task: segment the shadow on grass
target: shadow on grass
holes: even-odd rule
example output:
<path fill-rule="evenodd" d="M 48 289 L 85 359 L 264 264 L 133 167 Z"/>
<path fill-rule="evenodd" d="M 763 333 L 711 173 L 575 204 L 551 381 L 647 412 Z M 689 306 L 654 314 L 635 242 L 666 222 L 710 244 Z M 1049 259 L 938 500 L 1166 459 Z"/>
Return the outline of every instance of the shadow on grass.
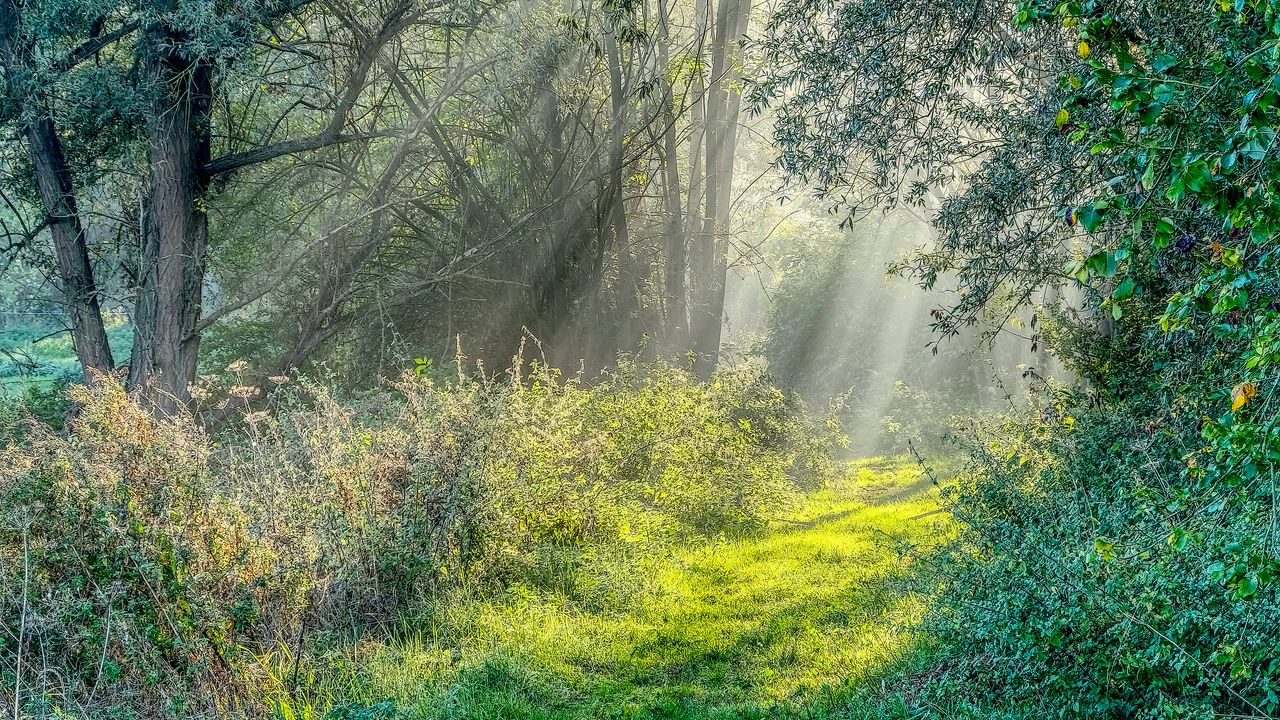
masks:
<path fill-rule="evenodd" d="M 693 605 L 678 609 L 661 624 L 604 657 L 570 657 L 562 662 L 548 661 L 538 648 L 504 648 L 461 670 L 439 701 L 406 713 L 407 717 L 571 719 L 608 718 L 712 720 L 722 718 L 905 718 L 906 705 L 893 691 L 880 688 L 880 681 L 917 665 L 923 652 L 909 632 L 893 627 L 904 622 L 904 602 L 890 576 L 880 576 L 816 591 L 812 588 L 795 598 L 778 598 L 762 607 Z M 694 569 L 692 575 L 716 578 L 716 574 Z"/>
<path fill-rule="evenodd" d="M 905 486 L 895 486 L 887 488 L 881 488 L 863 494 L 865 501 L 871 504 L 880 506 L 893 504 L 909 500 L 932 491 L 935 487 L 933 480 L 926 475 Z"/>
<path fill-rule="evenodd" d="M 930 650 L 913 629 L 921 610 L 918 600 L 901 593 L 900 575 L 910 571 L 883 540 L 891 533 L 926 533 L 925 524 L 907 520 L 932 506 L 918 496 L 928 483 L 902 474 L 891 482 L 896 499 L 868 505 L 858 488 L 821 496 L 809 508 L 817 517 L 763 537 L 714 543 L 685 552 L 652 576 L 653 592 L 614 612 L 588 612 L 561 597 L 541 597 L 519 605 L 481 604 L 466 609 L 470 622 L 461 636 L 420 641 L 416 647 L 383 647 L 366 659 L 361 683 L 348 694 L 372 702 L 393 698 L 399 718 L 478 720 L 829 719 L 907 718 L 911 692 L 900 681 L 925 672 L 933 661 Z"/>

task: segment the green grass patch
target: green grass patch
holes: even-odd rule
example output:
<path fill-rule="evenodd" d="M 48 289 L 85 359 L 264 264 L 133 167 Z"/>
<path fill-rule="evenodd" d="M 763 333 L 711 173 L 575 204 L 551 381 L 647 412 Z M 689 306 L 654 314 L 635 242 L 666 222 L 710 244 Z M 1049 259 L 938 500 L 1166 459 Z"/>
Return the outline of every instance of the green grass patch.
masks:
<path fill-rule="evenodd" d="M 910 675 L 928 668 L 929 645 L 915 630 L 923 603 L 899 590 L 894 578 L 906 568 L 894 548 L 896 539 L 927 540 L 945 533 L 945 514 L 917 517 L 936 508 L 932 486 L 912 463 L 875 459 L 856 462 L 840 485 L 808 495 L 800 511 L 758 537 L 720 540 L 679 550 L 639 566 L 646 587 L 619 606 L 589 609 L 562 596 L 516 588 L 499 602 L 442 602 L 429 627 L 415 629 L 393 642 L 366 642 L 309 662 L 300 684 L 308 701 L 281 702 L 281 717 L 317 717 L 317 709 L 337 707 L 337 717 L 378 717 L 393 704 L 399 717 L 585 720 L 589 718 L 871 718 L 905 716 Z M 267 663 L 279 668 L 278 687 L 290 686 L 291 659 L 277 656 Z"/>
<path fill-rule="evenodd" d="M 0 329 L 0 381 L 0 395 L 17 396 L 29 387 L 45 388 L 64 380 L 78 380 L 81 372 L 70 332 L 50 324 L 33 324 Z M 108 322 L 108 340 L 117 363 L 126 362 L 130 352 L 132 337 L 132 326 L 121 317 L 112 316 Z"/>

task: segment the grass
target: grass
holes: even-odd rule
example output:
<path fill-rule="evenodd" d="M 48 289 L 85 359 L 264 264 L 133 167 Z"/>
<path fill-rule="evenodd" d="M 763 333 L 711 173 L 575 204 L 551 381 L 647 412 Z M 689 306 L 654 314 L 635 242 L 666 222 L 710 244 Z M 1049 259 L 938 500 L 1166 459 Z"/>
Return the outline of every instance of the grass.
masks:
<path fill-rule="evenodd" d="M 841 485 L 809 495 L 800 511 L 762 537 L 722 540 L 682 549 L 653 562 L 644 570 L 645 588 L 619 603 L 593 608 L 561 596 L 517 588 L 501 601 L 444 603 L 433 624 L 392 642 L 368 642 L 307 664 L 315 668 L 300 685 L 311 688 L 309 702 L 297 707 L 283 702 L 278 710 L 282 718 L 317 717 L 312 708 L 357 702 L 361 709 L 338 717 L 378 718 L 379 701 L 410 718 L 581 720 L 600 718 L 666 718 L 692 720 L 760 718 L 859 718 L 906 717 L 906 703 L 889 682 L 926 669 L 930 649 L 913 629 L 922 609 L 920 602 L 895 590 L 893 578 L 904 569 L 893 547 L 895 539 L 926 540 L 945 531 L 946 515 L 917 516 L 936 508 L 931 485 L 912 464 L 877 459 L 858 461 Z M 289 658 L 275 658 L 278 667 L 289 668 Z"/>
<path fill-rule="evenodd" d="M 0 396 L 21 394 L 28 387 L 46 387 L 64 379 L 78 379 L 81 372 L 70 333 L 55 325 L 33 324 L 7 327 L 0 331 Z M 127 361 L 132 340 L 132 327 L 121 316 L 110 316 L 108 323 L 108 340 L 117 363 Z"/>

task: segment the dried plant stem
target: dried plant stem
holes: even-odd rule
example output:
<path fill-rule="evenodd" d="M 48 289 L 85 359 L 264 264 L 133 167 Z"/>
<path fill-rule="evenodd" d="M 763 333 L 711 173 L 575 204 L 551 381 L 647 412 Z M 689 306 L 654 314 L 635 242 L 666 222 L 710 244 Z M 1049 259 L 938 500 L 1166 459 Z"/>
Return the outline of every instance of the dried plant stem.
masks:
<path fill-rule="evenodd" d="M 20 691 L 22 672 L 22 655 L 25 642 L 25 622 L 28 611 L 28 601 L 30 574 L 29 528 L 24 528 L 23 535 L 23 569 L 24 567 L 22 606 L 20 617 L 15 669 L 14 692 L 13 720 L 20 720 L 20 710 L 21 706 Z"/>

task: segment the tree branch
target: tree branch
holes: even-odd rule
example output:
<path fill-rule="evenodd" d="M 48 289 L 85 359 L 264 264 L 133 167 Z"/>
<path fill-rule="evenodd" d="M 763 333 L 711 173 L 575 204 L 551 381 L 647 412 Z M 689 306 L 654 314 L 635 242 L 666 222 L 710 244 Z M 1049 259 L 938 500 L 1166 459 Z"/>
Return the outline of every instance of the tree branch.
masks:
<path fill-rule="evenodd" d="M 137 20 L 124 25 L 112 32 L 89 39 L 74 49 L 66 56 L 54 65 L 52 69 L 57 72 L 64 72 L 73 68 L 77 65 L 108 46 L 123 39 L 137 30 L 141 26 Z"/>
<path fill-rule="evenodd" d="M 374 139 L 396 137 L 401 133 L 397 129 L 347 134 L 330 134 L 326 131 L 313 136 L 286 141 L 220 157 L 209 162 L 204 169 L 209 176 L 214 176 L 272 160 L 281 157 L 316 150 L 335 145 Z"/>
<path fill-rule="evenodd" d="M 421 17 L 421 13 L 413 10 L 412 2 L 403 2 L 388 14 L 377 34 L 369 40 L 360 53 L 347 81 L 345 90 L 325 128 L 313 136 L 285 141 L 214 159 L 205 166 L 205 172 L 211 176 L 229 172 L 284 156 L 374 137 L 387 137 L 392 134 L 385 131 L 369 133 L 345 134 L 341 131 L 366 84 L 370 70 L 384 47 L 402 31 Z M 352 21 L 352 31 L 361 35 L 361 29 Z"/>

